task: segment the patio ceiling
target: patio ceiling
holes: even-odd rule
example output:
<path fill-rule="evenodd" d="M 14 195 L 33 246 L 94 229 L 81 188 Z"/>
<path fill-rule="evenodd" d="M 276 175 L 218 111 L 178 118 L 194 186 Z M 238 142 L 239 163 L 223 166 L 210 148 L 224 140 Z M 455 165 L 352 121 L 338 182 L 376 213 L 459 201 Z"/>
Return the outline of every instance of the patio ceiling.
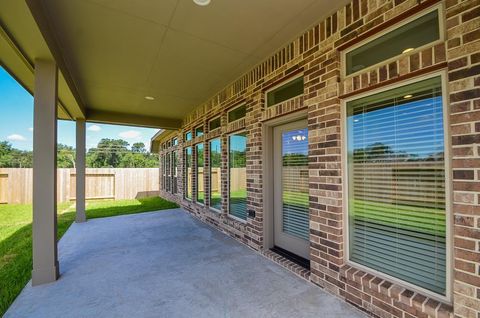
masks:
<path fill-rule="evenodd" d="M 347 1 L 301 0 L 213 0 L 209 6 L 203 7 L 194 4 L 192 0 L 68 0 L 25 0 L 3 0 L 0 12 L 0 25 L 13 43 L 0 42 L 0 61 L 31 91 L 33 86 L 32 61 L 37 58 L 55 58 L 61 71 L 59 96 L 65 112 L 60 113 L 61 117 L 83 118 L 92 121 L 139 125 L 163 128 L 179 128 L 182 118 L 196 106 L 207 99 L 313 24 L 345 4 Z M 145 96 L 153 96 L 155 100 L 146 100 Z M 15 48 L 23 55 L 23 62 Z"/>

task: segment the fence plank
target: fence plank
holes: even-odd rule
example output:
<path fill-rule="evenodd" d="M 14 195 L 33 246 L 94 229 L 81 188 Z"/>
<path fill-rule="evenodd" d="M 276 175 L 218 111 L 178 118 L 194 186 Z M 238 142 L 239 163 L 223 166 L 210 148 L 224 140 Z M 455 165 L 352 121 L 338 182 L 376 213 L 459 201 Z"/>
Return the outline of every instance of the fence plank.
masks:
<path fill-rule="evenodd" d="M 155 196 L 159 194 L 159 168 L 86 168 L 86 199 L 132 199 L 150 196 Z M 32 168 L 0 168 L 0 203 L 21 204 L 27 204 L 32 202 Z M 60 202 L 75 200 L 76 190 L 76 181 L 75 169 L 62 169 L 57 169 L 57 200 Z"/>

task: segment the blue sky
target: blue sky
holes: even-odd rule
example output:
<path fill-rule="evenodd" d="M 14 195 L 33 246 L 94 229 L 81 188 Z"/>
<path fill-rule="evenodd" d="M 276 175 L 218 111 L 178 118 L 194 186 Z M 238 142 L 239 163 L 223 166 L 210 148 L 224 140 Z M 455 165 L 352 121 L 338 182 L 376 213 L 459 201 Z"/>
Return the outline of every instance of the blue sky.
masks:
<path fill-rule="evenodd" d="M 25 150 L 32 150 L 33 128 L 33 97 L 7 73 L 4 69 L 0 67 L 0 141 L 8 140 L 15 148 Z M 123 139 L 132 144 L 136 142 L 144 142 L 148 149 L 150 142 L 150 138 L 158 131 L 157 129 L 87 123 L 87 148 L 95 147 L 101 138 L 119 139 Z M 71 121 L 58 121 L 58 142 L 75 147 L 75 122 Z"/>

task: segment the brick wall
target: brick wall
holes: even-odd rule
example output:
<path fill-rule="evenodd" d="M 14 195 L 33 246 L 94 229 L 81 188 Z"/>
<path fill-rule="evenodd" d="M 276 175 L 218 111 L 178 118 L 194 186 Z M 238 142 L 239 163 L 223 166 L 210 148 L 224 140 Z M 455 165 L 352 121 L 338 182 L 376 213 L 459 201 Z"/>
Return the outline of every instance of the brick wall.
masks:
<path fill-rule="evenodd" d="M 196 109 L 184 120 L 183 131 L 176 133 L 180 141 L 186 131 L 204 124 L 205 135 L 162 152 L 178 151 L 179 164 L 178 195 L 161 194 L 178 202 L 197 217 L 257 250 L 265 249 L 263 188 L 268 185 L 264 178 L 264 149 L 263 122 L 297 112 L 304 113 L 308 119 L 309 137 L 309 161 L 311 272 L 308 278 L 317 285 L 375 316 L 382 317 L 480 317 L 480 245 L 480 125 L 480 1 L 465 0 L 428 1 L 398 0 L 355 0 L 317 24 Z M 343 98 L 433 72 L 448 72 L 449 122 L 451 160 L 453 220 L 452 233 L 453 303 L 445 303 L 348 265 L 345 258 L 345 239 L 344 182 L 342 172 L 342 125 L 341 110 Z M 207 196 L 205 207 L 183 199 L 183 148 L 218 136 L 222 141 L 222 209 L 227 210 L 227 134 L 240 130 L 247 131 L 247 209 L 255 212 L 255 217 L 242 222 L 229 218 L 226 214 L 210 211 Z M 442 21 L 445 29 L 445 41 L 439 41 L 419 51 L 413 51 L 356 75 L 342 78 L 341 51 L 422 10 L 439 4 L 443 7 Z M 271 107 L 265 108 L 264 92 L 281 81 L 296 76 L 303 76 L 305 85 L 304 95 Z M 247 104 L 247 115 L 245 119 L 228 125 L 226 116 L 227 111 L 240 104 Z M 208 132 L 208 120 L 221 114 L 222 126 L 214 131 Z M 209 158 L 209 147 L 205 143 L 205 158 Z M 165 140 L 172 137 L 170 133 L 160 136 Z M 208 173 L 204 188 L 209 189 Z"/>

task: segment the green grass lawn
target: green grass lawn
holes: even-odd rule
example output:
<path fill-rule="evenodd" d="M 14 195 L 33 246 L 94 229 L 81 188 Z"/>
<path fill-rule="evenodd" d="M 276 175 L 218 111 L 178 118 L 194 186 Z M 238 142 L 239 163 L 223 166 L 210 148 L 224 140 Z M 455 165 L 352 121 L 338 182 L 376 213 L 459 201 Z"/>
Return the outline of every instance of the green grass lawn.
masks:
<path fill-rule="evenodd" d="M 31 278 L 32 262 L 32 205 L 0 205 L 0 317 L 4 314 L 10 305 Z M 87 202 L 87 219 L 97 218 L 159 210 L 174 208 L 178 207 L 178 205 L 158 197 L 153 197 L 138 200 L 98 201 L 91 201 Z M 72 203 L 58 203 L 57 231 L 59 240 L 64 233 L 75 219 L 75 210 Z"/>

